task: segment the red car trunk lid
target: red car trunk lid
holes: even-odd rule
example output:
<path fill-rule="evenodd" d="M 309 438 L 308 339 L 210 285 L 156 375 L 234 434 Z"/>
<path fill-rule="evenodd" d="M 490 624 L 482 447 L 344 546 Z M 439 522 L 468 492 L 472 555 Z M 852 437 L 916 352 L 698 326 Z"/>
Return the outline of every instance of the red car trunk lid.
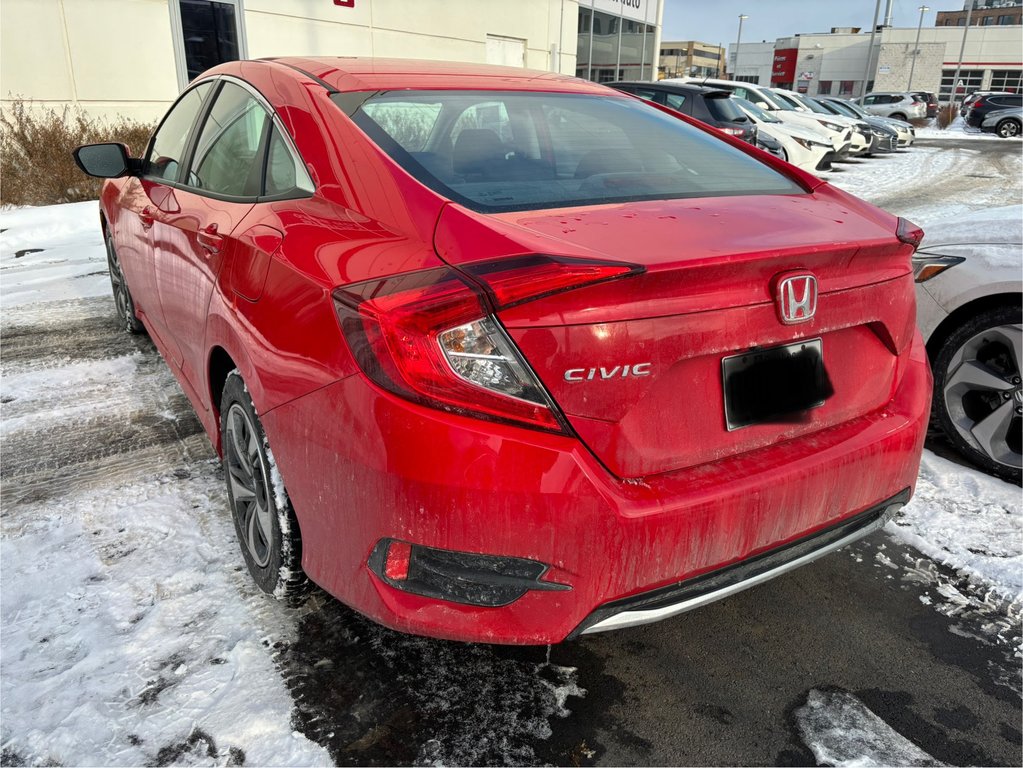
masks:
<path fill-rule="evenodd" d="M 676 200 L 485 216 L 448 205 L 437 228 L 436 243 L 440 256 L 454 265 L 528 253 L 617 260 L 645 267 L 643 274 L 546 297 L 501 311 L 499 318 L 584 443 L 616 475 L 629 479 L 677 470 L 815 433 L 878 409 L 890 400 L 898 375 L 898 356 L 912 336 L 914 304 L 908 247 L 895 238 L 896 219 L 825 187 L 812 195 Z M 729 432 L 724 415 L 721 359 L 750 350 L 821 338 L 824 363 L 836 392 L 824 404 L 785 424 L 760 424 Z M 790 326 L 780 322 L 773 292 L 774 277 L 796 269 L 814 274 L 820 290 L 813 319 Z"/>

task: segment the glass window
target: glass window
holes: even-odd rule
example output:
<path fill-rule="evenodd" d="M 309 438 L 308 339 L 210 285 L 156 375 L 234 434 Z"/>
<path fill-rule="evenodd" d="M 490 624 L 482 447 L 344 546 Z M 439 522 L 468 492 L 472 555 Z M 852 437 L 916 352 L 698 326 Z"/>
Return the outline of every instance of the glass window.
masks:
<path fill-rule="evenodd" d="M 198 140 L 188 179 L 189 185 L 215 194 L 238 197 L 254 197 L 259 195 L 264 154 L 260 151 L 269 116 L 263 106 L 244 88 L 229 82 L 224 84 L 211 109 Z"/>
<path fill-rule="evenodd" d="M 212 82 L 205 82 L 186 92 L 172 108 L 153 137 L 147 157 L 147 175 L 170 181 L 177 181 L 188 137 L 204 101 L 212 88 Z"/>
<path fill-rule="evenodd" d="M 832 92 L 832 81 L 828 80 L 828 81 L 821 80 L 818 84 L 818 93 L 822 95 L 830 95 Z"/>
<path fill-rule="evenodd" d="M 984 70 L 961 70 L 958 77 L 964 85 L 956 89 L 956 99 L 981 88 L 984 74 Z M 955 68 L 943 69 L 939 97 L 943 101 L 948 101 L 952 93 L 953 80 L 955 75 Z"/>
<path fill-rule="evenodd" d="M 179 3 L 187 73 L 187 78 L 191 80 L 210 68 L 222 63 L 240 59 L 237 20 L 237 10 L 234 3 L 209 0 L 180 0 Z"/>
<path fill-rule="evenodd" d="M 1023 70 L 1015 69 L 1017 70 L 993 70 L 990 85 L 991 90 L 1014 92 L 1018 92 L 1023 89 Z"/>
<path fill-rule="evenodd" d="M 393 138 L 410 152 L 418 152 L 424 150 L 441 110 L 441 102 L 393 103 L 384 102 L 378 103 L 370 101 L 361 108 Z"/>
<path fill-rule="evenodd" d="M 300 192 L 312 193 L 315 188 L 304 165 L 291 149 L 276 125 L 272 125 L 268 148 L 264 195 L 277 196 Z"/>
<path fill-rule="evenodd" d="M 998 25 L 1010 25 L 1019 24 L 1015 16 L 1011 15 L 1000 15 L 998 18 Z"/>
<path fill-rule="evenodd" d="M 653 199 L 769 194 L 801 194 L 803 189 L 783 175 L 716 138 L 635 99 L 556 93 L 444 91 L 391 91 L 374 96 L 368 103 L 441 103 L 441 116 L 424 150 L 437 156 L 437 162 L 426 164 L 393 138 L 361 108 L 352 119 L 398 163 L 423 183 L 450 198 L 481 212 L 543 209 Z M 464 113 L 481 114 L 491 116 L 462 125 Z M 534 139 L 537 134 L 544 136 L 542 146 Z"/>
<path fill-rule="evenodd" d="M 851 96 L 853 93 L 854 85 L 856 81 L 840 81 L 839 96 Z"/>
<path fill-rule="evenodd" d="M 674 93 L 664 93 L 666 105 L 677 110 L 682 110 L 686 99 L 685 95 Z"/>

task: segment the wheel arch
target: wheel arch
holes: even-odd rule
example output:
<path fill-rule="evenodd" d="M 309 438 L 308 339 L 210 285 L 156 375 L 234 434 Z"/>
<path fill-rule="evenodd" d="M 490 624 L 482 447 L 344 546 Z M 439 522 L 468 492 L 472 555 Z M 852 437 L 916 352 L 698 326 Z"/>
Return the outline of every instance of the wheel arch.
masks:
<path fill-rule="evenodd" d="M 207 355 L 206 374 L 206 395 L 209 399 L 209 408 L 208 433 L 218 455 L 222 455 L 221 425 L 220 405 L 228 375 L 233 371 L 237 370 L 241 376 L 258 415 L 263 412 L 261 406 L 263 399 L 259 376 L 254 367 L 238 345 L 232 343 L 227 339 L 218 339 L 211 344 Z"/>
<path fill-rule="evenodd" d="M 926 344 L 929 360 L 933 363 L 939 353 L 942 346 L 956 328 L 965 322 L 968 318 L 990 309 L 1001 306 L 1020 307 L 1023 311 L 1023 294 L 1003 292 L 978 297 L 958 307 L 941 321 L 929 337 Z"/>

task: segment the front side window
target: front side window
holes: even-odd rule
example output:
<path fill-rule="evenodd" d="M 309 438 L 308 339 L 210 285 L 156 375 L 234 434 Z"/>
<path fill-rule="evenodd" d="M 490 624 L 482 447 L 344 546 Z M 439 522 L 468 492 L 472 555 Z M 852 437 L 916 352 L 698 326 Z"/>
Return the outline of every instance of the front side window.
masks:
<path fill-rule="evenodd" d="M 202 106 L 212 87 L 212 82 L 204 82 L 186 92 L 172 108 L 163 121 L 152 139 L 146 161 L 146 171 L 148 176 L 169 181 L 177 181 L 188 137 Z"/>
<path fill-rule="evenodd" d="M 444 91 L 392 91 L 373 96 L 352 117 L 358 126 L 413 176 L 443 195 L 483 212 L 541 209 L 655 199 L 766 194 L 798 194 L 805 191 L 788 178 L 715 137 L 634 99 L 555 93 Z M 395 112 L 373 105 L 430 104 L 439 109 L 426 142 L 406 142 L 393 123 L 381 123 L 372 117 Z"/>
<path fill-rule="evenodd" d="M 245 89 L 233 83 L 224 83 L 211 109 L 198 139 L 188 179 L 188 185 L 214 194 L 238 197 L 254 197 L 260 194 L 263 155 L 260 151 L 264 132 L 270 120 L 269 115 L 260 103 Z"/>

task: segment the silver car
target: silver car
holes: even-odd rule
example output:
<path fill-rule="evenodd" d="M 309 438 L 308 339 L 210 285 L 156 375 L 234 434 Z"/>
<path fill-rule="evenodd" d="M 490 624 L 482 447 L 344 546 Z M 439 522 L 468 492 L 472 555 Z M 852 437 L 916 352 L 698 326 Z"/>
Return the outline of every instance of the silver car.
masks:
<path fill-rule="evenodd" d="M 912 93 L 904 92 L 872 92 L 856 101 L 870 114 L 902 120 L 922 119 L 926 117 L 927 104 Z"/>
<path fill-rule="evenodd" d="M 987 114 L 983 120 L 980 127 L 981 131 L 994 133 L 1003 138 L 1008 138 L 1020 136 L 1023 123 L 1023 107 L 1012 107 L 1011 108 L 995 110 Z"/>
<path fill-rule="evenodd" d="M 1018 483 L 1022 477 L 1023 387 L 1020 380 L 1023 351 L 1023 205 L 1002 208 L 990 209 L 925 227 L 926 238 L 912 261 L 917 284 L 918 322 L 924 335 L 934 375 L 933 416 L 955 448 L 964 456 L 991 473 Z"/>

